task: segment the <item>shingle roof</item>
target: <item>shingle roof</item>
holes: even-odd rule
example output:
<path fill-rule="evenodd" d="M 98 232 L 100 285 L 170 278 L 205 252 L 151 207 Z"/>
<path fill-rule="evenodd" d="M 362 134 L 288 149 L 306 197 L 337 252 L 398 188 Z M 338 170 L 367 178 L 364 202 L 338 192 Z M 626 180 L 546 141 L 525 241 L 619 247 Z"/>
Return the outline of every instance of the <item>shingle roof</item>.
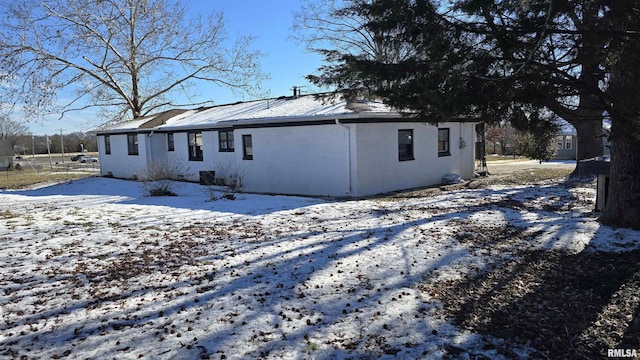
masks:
<path fill-rule="evenodd" d="M 151 119 L 140 125 L 139 128 L 154 128 L 161 125 L 165 124 L 169 119 L 175 116 L 179 115 L 183 113 L 188 110 L 182 109 L 174 109 L 166 111 L 161 113 L 151 116 Z"/>

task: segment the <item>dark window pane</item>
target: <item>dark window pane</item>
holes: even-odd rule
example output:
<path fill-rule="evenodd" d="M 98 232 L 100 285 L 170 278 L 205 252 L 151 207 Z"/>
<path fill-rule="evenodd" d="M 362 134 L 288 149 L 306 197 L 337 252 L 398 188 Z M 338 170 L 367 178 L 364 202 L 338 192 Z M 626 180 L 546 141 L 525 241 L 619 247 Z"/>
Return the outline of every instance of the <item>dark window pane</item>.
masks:
<path fill-rule="evenodd" d="M 167 136 L 167 141 L 168 151 L 174 151 L 175 149 L 174 138 L 174 134 L 172 133 L 168 133 Z"/>
<path fill-rule="evenodd" d="M 253 159 L 253 155 L 252 140 L 251 135 L 244 135 L 242 136 L 243 144 L 243 159 L 246 160 L 251 160 Z"/>
<path fill-rule="evenodd" d="M 449 130 L 448 128 L 444 128 L 442 129 L 438 129 L 438 155 L 441 156 L 446 156 L 450 155 L 450 147 Z"/>
<path fill-rule="evenodd" d="M 400 161 L 409 160 L 414 160 L 413 147 L 413 130 L 398 130 L 398 153 Z"/>
<path fill-rule="evenodd" d="M 189 157 L 189 161 L 203 161 L 202 144 L 202 136 L 201 132 L 189 132 L 188 135 Z"/>
<path fill-rule="evenodd" d="M 218 132 L 219 136 L 219 151 L 222 152 L 233 152 L 234 150 L 233 135 L 233 131 L 231 130 L 221 130 Z"/>
<path fill-rule="evenodd" d="M 128 154 L 129 155 L 138 155 L 138 139 L 137 134 L 127 134 Z"/>

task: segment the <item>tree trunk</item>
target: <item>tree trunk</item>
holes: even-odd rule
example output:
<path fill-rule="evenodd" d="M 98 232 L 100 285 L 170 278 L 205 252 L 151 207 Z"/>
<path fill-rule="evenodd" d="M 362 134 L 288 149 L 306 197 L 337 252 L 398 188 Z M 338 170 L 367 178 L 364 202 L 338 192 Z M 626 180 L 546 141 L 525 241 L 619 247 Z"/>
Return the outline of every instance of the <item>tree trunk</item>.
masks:
<path fill-rule="evenodd" d="M 616 124 L 615 118 L 612 125 L 612 136 L 615 140 L 611 141 L 611 167 L 608 197 L 605 208 L 600 218 L 600 222 L 606 225 L 617 227 L 627 227 L 635 229 L 640 229 L 640 175 L 640 139 L 627 136 L 617 136 L 618 133 L 626 131 L 624 127 Z"/>
<path fill-rule="evenodd" d="M 599 85 L 603 78 L 602 71 L 600 71 L 600 59 L 598 55 L 603 43 L 602 37 L 596 30 L 599 19 L 599 3 L 595 1 L 582 3 L 582 22 L 577 22 L 576 26 L 582 31 L 582 42 L 578 49 L 578 58 L 581 68 L 578 86 L 580 90 L 580 98 L 578 107 L 567 120 L 576 128 L 577 138 L 576 167 L 571 176 L 579 175 L 580 171 L 581 160 L 602 156 L 604 152 L 603 145 L 603 136 L 602 124 L 604 107 L 597 95 Z"/>
<path fill-rule="evenodd" d="M 600 220 L 602 224 L 618 227 L 627 227 L 640 230 L 640 104 L 637 98 L 640 91 L 640 69 L 637 65 L 637 60 L 640 53 L 640 44 L 635 37 L 630 39 L 626 36 L 613 37 L 609 44 L 608 51 L 610 66 L 608 70 L 609 78 L 609 85 L 606 91 L 610 105 L 606 112 L 611 116 L 612 125 L 610 138 L 611 142 L 611 168 L 608 195 L 607 201 Z M 612 27 L 627 34 L 637 34 L 640 29 L 640 16 L 638 16 L 636 2 L 617 1 L 612 3 L 609 16 Z"/>
<path fill-rule="evenodd" d="M 579 105 L 577 109 L 573 110 L 568 109 L 562 105 L 555 99 L 550 100 L 547 105 L 555 114 L 561 117 L 572 125 L 576 130 L 577 139 L 576 166 L 571 176 L 576 176 L 580 174 L 580 161 L 591 158 L 602 156 L 604 152 L 602 120 L 603 120 L 603 106 L 601 105 L 589 95 L 581 95 Z"/>
<path fill-rule="evenodd" d="M 601 156 L 604 154 L 603 133 L 601 113 L 595 118 L 586 116 L 576 121 L 567 120 L 572 124 L 576 130 L 577 138 L 576 163 L 576 167 L 573 172 L 572 176 L 580 175 L 580 161 L 583 160 Z"/>
<path fill-rule="evenodd" d="M 572 124 L 577 130 L 578 137 L 577 161 L 602 156 L 603 154 L 603 137 L 602 118 L 592 120 L 585 120 Z"/>

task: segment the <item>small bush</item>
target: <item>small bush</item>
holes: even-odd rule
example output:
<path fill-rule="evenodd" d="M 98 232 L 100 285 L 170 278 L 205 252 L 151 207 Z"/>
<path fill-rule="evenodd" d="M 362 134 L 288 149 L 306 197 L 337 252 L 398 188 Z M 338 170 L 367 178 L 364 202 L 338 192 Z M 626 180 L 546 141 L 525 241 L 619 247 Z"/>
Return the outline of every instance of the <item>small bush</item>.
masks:
<path fill-rule="evenodd" d="M 234 193 L 228 192 L 224 194 L 223 193 L 222 198 L 229 200 L 234 200 L 236 199 L 236 195 Z"/>
<path fill-rule="evenodd" d="M 238 173 L 233 173 L 235 174 L 228 175 L 226 178 L 226 184 L 232 192 L 241 192 L 244 186 L 244 179 L 243 175 Z"/>
<path fill-rule="evenodd" d="M 245 185 L 246 177 L 246 172 L 245 168 L 237 164 L 229 163 L 225 165 L 220 167 L 219 172 L 223 174 L 224 178 L 224 183 L 227 187 L 227 189 L 221 197 L 230 200 L 236 200 L 236 194 L 242 192 Z"/>
<path fill-rule="evenodd" d="M 176 183 L 175 180 L 179 178 L 177 166 L 173 166 L 162 162 L 153 162 L 146 169 L 141 179 L 143 188 L 148 196 L 177 196 L 173 189 Z"/>
<path fill-rule="evenodd" d="M 219 165 L 216 169 L 216 174 L 221 174 L 223 177 L 216 177 L 214 183 L 216 186 L 207 187 L 207 191 L 208 201 L 215 201 L 219 199 L 233 200 L 237 199 L 237 194 L 242 192 L 244 188 L 246 179 L 246 172 L 244 167 L 229 161 L 227 164 Z"/>
<path fill-rule="evenodd" d="M 158 187 L 160 188 L 153 188 L 149 190 L 148 191 L 149 196 L 177 196 L 177 194 L 170 190 L 170 189 L 162 187 Z"/>

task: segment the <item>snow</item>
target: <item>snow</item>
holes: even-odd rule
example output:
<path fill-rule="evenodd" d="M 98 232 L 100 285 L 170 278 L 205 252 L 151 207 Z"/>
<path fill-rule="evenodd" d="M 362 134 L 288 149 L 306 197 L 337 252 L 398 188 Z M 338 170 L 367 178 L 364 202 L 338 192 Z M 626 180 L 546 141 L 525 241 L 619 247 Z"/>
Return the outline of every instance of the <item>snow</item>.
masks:
<path fill-rule="evenodd" d="M 147 122 L 153 119 L 155 115 L 150 116 L 142 117 L 141 118 L 129 120 L 106 126 L 105 125 L 105 129 L 118 130 L 122 131 L 125 130 L 135 130 Z"/>
<path fill-rule="evenodd" d="M 357 117 L 361 115 L 365 117 L 400 117 L 399 113 L 381 102 L 369 101 L 363 102 L 364 110 L 358 111 L 347 107 L 347 102 L 342 100 L 332 101 L 328 99 L 320 99 L 313 95 L 305 95 L 296 98 L 288 97 L 258 100 L 228 104 L 193 110 L 189 110 L 166 119 L 162 125 L 158 125 L 156 129 L 169 131 L 176 128 L 191 127 L 214 126 L 218 125 L 231 126 L 238 123 L 273 122 L 292 121 L 308 121 L 332 119 L 337 117 L 344 118 Z M 125 122 L 111 126 L 99 131 L 119 131 L 136 129 L 154 117 L 150 116 L 142 119 Z"/>
<path fill-rule="evenodd" d="M 455 279 L 489 270 L 516 249 L 562 249 L 570 252 L 593 251 L 626 251 L 640 247 L 640 232 L 601 226 L 592 210 L 595 193 L 592 184 L 570 188 L 554 185 L 540 185 L 458 190 L 422 197 L 337 201 L 302 197 L 238 194 L 236 200 L 210 200 L 210 188 L 196 184 L 175 183 L 176 197 L 145 197 L 140 183 L 106 178 L 88 178 L 77 181 L 27 190 L 0 192 L 0 318 L 0 353 L 1 357 L 78 358 L 249 359 L 442 358 L 447 345 L 466 350 L 466 356 L 501 357 L 486 344 L 500 344 L 502 340 L 489 338 L 458 328 L 442 313 L 442 304 L 420 290 L 420 283 L 442 279 Z M 498 242 L 489 250 L 463 239 L 476 239 L 506 225 L 537 236 Z M 526 358 L 531 348 L 511 349 Z"/>

